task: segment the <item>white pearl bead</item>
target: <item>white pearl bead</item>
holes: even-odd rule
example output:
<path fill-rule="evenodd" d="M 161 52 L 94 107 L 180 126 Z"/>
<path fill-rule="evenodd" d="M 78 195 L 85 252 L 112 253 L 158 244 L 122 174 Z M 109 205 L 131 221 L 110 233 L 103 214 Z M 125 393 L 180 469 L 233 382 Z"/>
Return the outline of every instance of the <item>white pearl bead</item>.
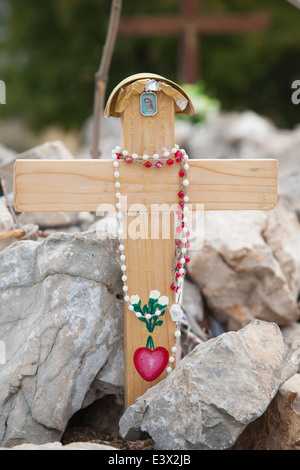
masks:
<path fill-rule="evenodd" d="M 162 313 L 161 312 L 160 310 L 156 310 L 155 313 L 156 316 L 158 316 Z"/>
<path fill-rule="evenodd" d="M 136 312 L 136 317 L 139 318 L 143 315 L 139 312 Z"/>
<path fill-rule="evenodd" d="M 189 240 L 185 237 L 182 238 L 182 243 L 185 243 Z"/>
<path fill-rule="evenodd" d="M 174 147 L 172 150 L 173 155 L 175 152 L 176 154 L 177 149 Z"/>
<path fill-rule="evenodd" d="M 126 258 L 125 255 L 122 254 L 120 257 L 121 262 L 122 261 L 125 261 Z"/>
<path fill-rule="evenodd" d="M 167 372 L 169 375 L 172 371 L 172 367 L 169 366 L 169 368 L 168 366 L 166 370 Z"/>
<path fill-rule="evenodd" d="M 112 159 L 115 160 L 117 159 L 117 155 L 115 153 L 112 155 Z"/>
<path fill-rule="evenodd" d="M 119 246 L 119 250 L 122 251 L 124 251 L 125 248 L 123 244 L 120 244 Z"/>
<path fill-rule="evenodd" d="M 183 291 L 182 288 L 178 288 L 177 292 L 179 295 L 182 294 Z"/>
<path fill-rule="evenodd" d="M 122 213 L 120 212 L 117 213 L 117 217 L 120 221 L 122 218 Z"/>
<path fill-rule="evenodd" d="M 169 361 L 170 363 L 174 363 L 175 360 L 174 357 L 170 356 L 172 357 L 169 357 Z"/>
<path fill-rule="evenodd" d="M 185 170 L 188 170 L 189 169 L 189 165 L 188 164 L 184 164 L 184 166 L 183 166 Z"/>
<path fill-rule="evenodd" d="M 184 202 L 188 202 L 189 201 L 189 197 L 187 196 L 188 195 L 184 196 Z"/>
<path fill-rule="evenodd" d="M 146 314 L 145 318 L 149 320 L 150 318 L 151 320 L 151 314 Z"/>
<path fill-rule="evenodd" d="M 117 204 L 116 202 L 116 207 L 119 211 L 121 208 L 121 203 L 119 202 Z"/>
<path fill-rule="evenodd" d="M 179 338 L 181 336 L 181 332 L 178 330 L 174 332 L 176 333 L 173 335 L 177 338 Z"/>
<path fill-rule="evenodd" d="M 177 144 L 175 144 L 176 152 L 179 148 L 179 145 Z"/>
<path fill-rule="evenodd" d="M 115 171 L 114 174 L 114 175 L 117 179 L 120 175 L 118 171 Z"/>
<path fill-rule="evenodd" d="M 177 348 L 175 345 L 174 347 L 172 347 L 171 351 L 173 352 L 171 353 L 176 353 L 177 349 Z"/>
<path fill-rule="evenodd" d="M 155 159 L 159 159 L 159 154 L 154 154 L 153 157 Z"/>
<path fill-rule="evenodd" d="M 122 147 L 119 146 L 115 147 L 115 151 L 116 153 L 120 153 L 121 152 L 121 148 Z"/>
<path fill-rule="evenodd" d="M 164 157 L 169 157 L 170 155 L 171 154 L 167 151 L 165 152 L 164 153 Z"/>
<path fill-rule="evenodd" d="M 143 160 L 148 160 L 149 156 L 146 154 L 143 155 Z"/>
<path fill-rule="evenodd" d="M 128 306 L 128 307 L 130 311 L 134 311 L 134 307 L 131 305 Z"/>
<path fill-rule="evenodd" d="M 128 291 L 128 286 L 124 285 L 126 286 L 123 286 L 123 291 L 126 292 Z"/>
<path fill-rule="evenodd" d="M 119 165 L 118 161 L 114 161 L 113 164 L 114 167 L 118 167 Z"/>
<path fill-rule="evenodd" d="M 183 247 L 181 250 L 182 254 L 185 254 L 187 251 L 187 249 Z"/>
<path fill-rule="evenodd" d="M 182 231 L 185 233 L 189 232 L 188 231 L 187 227 L 183 227 Z"/>
<path fill-rule="evenodd" d="M 127 294 L 124 298 L 125 303 L 126 302 L 129 302 L 130 300 L 130 298 Z"/>
<path fill-rule="evenodd" d="M 185 258 L 183 257 L 181 258 L 180 259 L 180 263 L 183 264 L 185 263 Z"/>
<path fill-rule="evenodd" d="M 135 159 L 139 158 L 138 157 L 138 156 L 135 152 L 133 155 L 132 153 L 132 158 Z"/>
<path fill-rule="evenodd" d="M 185 179 L 185 181 L 184 179 L 182 184 L 186 187 L 189 185 L 189 180 Z"/>
<path fill-rule="evenodd" d="M 120 182 L 116 182 L 115 185 L 116 188 L 120 188 Z"/>
<path fill-rule="evenodd" d="M 125 275 L 122 276 L 122 281 L 125 282 L 127 281 L 127 276 Z"/>
<path fill-rule="evenodd" d="M 184 269 L 182 268 L 181 269 L 180 267 L 179 272 L 181 275 L 184 273 Z"/>
<path fill-rule="evenodd" d="M 124 150 L 123 150 L 122 154 L 124 155 L 122 156 L 127 156 L 128 155 L 128 151 Z"/>
<path fill-rule="evenodd" d="M 126 265 L 122 265 L 121 268 L 122 271 L 125 272 L 127 268 Z"/>
<path fill-rule="evenodd" d="M 117 199 L 120 199 L 121 197 L 121 193 L 119 192 L 118 191 L 115 195 Z"/>

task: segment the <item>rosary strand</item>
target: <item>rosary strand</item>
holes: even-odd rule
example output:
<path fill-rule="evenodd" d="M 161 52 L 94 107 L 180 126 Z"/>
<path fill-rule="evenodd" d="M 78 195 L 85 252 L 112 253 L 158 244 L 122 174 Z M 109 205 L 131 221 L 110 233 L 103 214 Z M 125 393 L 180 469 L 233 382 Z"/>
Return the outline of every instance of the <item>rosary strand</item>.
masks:
<path fill-rule="evenodd" d="M 175 231 L 175 259 L 172 271 L 172 282 L 170 286 L 175 304 L 169 308 L 172 319 L 176 320 L 175 343 L 171 350 L 172 354 L 169 359 L 168 373 L 172 372 L 172 365 L 175 361 L 176 352 L 180 343 L 180 321 L 182 317 L 182 311 L 180 305 L 183 289 L 183 281 L 186 273 L 185 264 L 189 262 L 188 249 L 190 245 L 188 238 L 190 233 L 187 227 L 188 217 L 188 206 L 189 198 L 187 194 L 187 189 L 189 185 L 189 181 L 187 177 L 188 163 L 188 156 L 184 149 L 179 149 L 178 144 L 170 151 L 165 151 L 163 155 L 155 154 L 153 156 L 132 154 L 118 146 L 112 150 L 112 156 L 114 171 L 116 194 L 116 200 L 117 232 L 120 242 L 119 246 L 122 275 L 124 300 L 128 305 L 129 311 L 134 312 L 134 304 L 136 295 L 129 296 L 127 282 L 127 271 L 125 251 L 125 247 L 123 237 L 121 202 L 119 160 L 122 160 L 129 164 L 135 163 L 149 168 L 154 167 L 159 169 L 166 165 L 170 166 L 179 162 L 180 167 L 179 174 L 180 180 L 178 196 L 179 200 L 178 205 L 178 211 L 176 211 L 177 225 Z M 149 314 L 145 315 L 145 319 L 149 320 L 155 315 L 159 316 L 161 312 L 158 308 L 153 315 Z M 141 317 L 141 312 L 135 312 L 137 318 Z M 168 297 L 163 296 L 164 299 L 168 301 Z M 157 293 L 160 295 L 159 291 L 151 291 Z"/>

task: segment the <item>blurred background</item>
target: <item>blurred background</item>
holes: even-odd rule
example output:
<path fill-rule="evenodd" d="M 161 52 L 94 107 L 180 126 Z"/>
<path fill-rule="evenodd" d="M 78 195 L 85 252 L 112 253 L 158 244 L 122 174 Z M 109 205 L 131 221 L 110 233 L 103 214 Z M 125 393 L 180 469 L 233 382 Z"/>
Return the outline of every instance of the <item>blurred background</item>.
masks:
<path fill-rule="evenodd" d="M 18 153 L 46 140 L 62 139 L 71 152 L 76 153 L 81 144 L 82 128 L 93 113 L 94 87 L 94 76 L 98 69 L 106 37 L 111 5 L 110 0 L 49 0 L 42 2 L 31 0 L 0 0 L 0 79 L 6 82 L 6 105 L 0 105 L 0 142 Z M 199 112 L 197 119 L 201 122 L 212 109 L 227 112 L 251 110 L 269 119 L 279 128 L 292 129 L 299 123 L 300 106 L 291 104 L 292 82 L 300 78 L 300 45 L 299 10 L 283 0 L 272 2 L 268 0 L 208 0 L 180 2 L 176 0 L 153 0 L 146 2 L 135 0 L 123 0 L 122 18 L 157 15 L 163 16 L 178 15 L 186 5 L 194 4 L 201 14 L 225 15 L 231 13 L 249 13 L 264 12 L 270 16 L 270 25 L 264 29 L 253 25 L 250 31 L 240 32 L 230 31 L 199 35 L 197 41 L 198 69 L 188 89 L 195 101 L 199 100 Z M 118 35 L 109 74 L 109 79 L 106 99 L 114 87 L 124 78 L 132 74 L 146 71 L 160 74 L 186 87 L 187 78 L 183 73 L 182 37 L 175 26 L 173 33 L 165 36 L 151 37 L 137 35 L 133 26 L 131 35 Z"/>

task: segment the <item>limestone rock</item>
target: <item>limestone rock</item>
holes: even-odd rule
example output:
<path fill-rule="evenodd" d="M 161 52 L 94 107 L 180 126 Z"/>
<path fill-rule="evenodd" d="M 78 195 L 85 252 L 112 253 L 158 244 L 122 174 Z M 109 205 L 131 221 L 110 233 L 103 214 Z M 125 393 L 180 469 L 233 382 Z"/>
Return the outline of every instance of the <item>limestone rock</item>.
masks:
<path fill-rule="evenodd" d="M 16 152 L 13 151 L 9 149 L 5 146 L 1 144 L 0 145 L 0 166 L 1 166 L 13 159 Z"/>
<path fill-rule="evenodd" d="M 280 387 L 277 394 L 263 415 L 258 419 L 247 426 L 233 447 L 234 450 L 300 450 L 300 374 L 295 374 Z"/>
<path fill-rule="evenodd" d="M 190 251 L 191 261 L 188 265 L 188 271 L 192 279 L 202 289 L 202 294 L 213 314 L 219 321 L 226 324 L 228 330 L 238 330 L 256 318 L 277 323 L 283 326 L 295 321 L 299 318 L 299 310 L 297 300 L 300 290 L 300 226 L 295 214 L 281 201 L 275 209 L 269 212 L 255 211 L 236 211 L 206 212 L 204 223 L 204 247 Z"/>
<path fill-rule="evenodd" d="M 231 447 L 243 430 L 248 424 L 262 415 L 282 384 L 295 373 L 296 366 L 289 359 L 288 350 L 278 326 L 273 323 L 256 320 L 238 332 L 225 333 L 198 346 L 187 356 L 179 362 L 175 370 L 164 380 L 150 389 L 126 410 L 120 421 L 120 430 L 122 437 L 130 440 L 140 438 L 145 432 L 153 439 L 156 449 L 179 450 L 190 450 L 225 449 Z"/>
<path fill-rule="evenodd" d="M 88 442 L 77 442 L 66 445 L 63 446 L 60 442 L 55 442 L 51 443 L 47 443 L 42 445 L 26 444 L 18 445 L 11 448 L 0 448 L 0 450 L 13 450 L 17 451 L 36 450 L 47 450 L 45 451 L 54 450 L 89 450 L 87 451 L 96 450 L 117 450 L 117 448 L 107 445 L 99 444 Z"/>
<path fill-rule="evenodd" d="M 38 225 L 42 229 L 49 231 L 48 229 L 59 229 L 64 231 L 68 227 L 77 227 L 78 232 L 83 225 L 83 231 L 87 231 L 94 222 L 95 219 L 92 213 L 86 212 L 45 212 L 47 213 L 39 212 L 35 212 L 33 213 L 23 213 L 20 217 L 19 222 L 25 225 L 29 224 Z"/>
<path fill-rule="evenodd" d="M 11 214 L 5 205 L 0 200 L 0 232 L 4 232 L 12 230 L 14 226 L 14 222 Z M 7 239 L 8 240 L 0 240 L 0 251 L 2 250 L 11 244 L 15 240 L 11 240 Z"/>
<path fill-rule="evenodd" d="M 120 377 L 123 371 L 122 342 L 122 303 L 118 296 L 122 290 L 120 265 L 116 253 L 116 241 L 108 239 L 99 240 L 94 231 L 69 235 L 61 233 L 49 236 L 44 242 L 25 241 L 15 244 L 0 253 L 0 339 L 6 344 L 6 364 L 0 366 L 0 445 L 5 446 L 28 442 L 39 444 L 59 440 L 71 416 L 82 407 L 93 385 L 93 394 L 112 394 L 120 384 L 108 383 L 116 377 Z M 110 371 L 111 366 L 121 371 Z M 114 361 L 115 356 L 119 357 L 119 362 Z"/>
<path fill-rule="evenodd" d="M 0 165 L 0 171 L 5 179 L 8 193 L 13 192 L 13 186 L 14 164 L 17 159 L 36 159 L 59 160 L 69 160 L 74 158 L 61 141 L 54 141 L 52 142 L 47 142 L 43 144 L 26 151 L 22 153 L 17 154 L 13 154 L 9 160 Z"/>

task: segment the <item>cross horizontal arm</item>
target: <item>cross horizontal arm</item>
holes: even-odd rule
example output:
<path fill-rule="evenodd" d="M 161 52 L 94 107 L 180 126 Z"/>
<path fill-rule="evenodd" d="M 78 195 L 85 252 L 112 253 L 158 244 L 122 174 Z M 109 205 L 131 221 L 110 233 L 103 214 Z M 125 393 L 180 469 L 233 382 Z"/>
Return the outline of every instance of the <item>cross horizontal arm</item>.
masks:
<path fill-rule="evenodd" d="M 15 196 L 15 207 L 18 212 L 100 211 L 99 204 L 111 204 L 102 211 L 114 211 L 116 199 L 115 179 L 112 160 L 68 160 L 64 161 L 30 160 L 17 160 L 15 166 L 14 192 Z M 276 206 L 277 198 L 278 160 L 189 160 L 188 176 L 190 183 L 188 190 L 190 204 L 204 204 L 204 210 L 269 210 Z M 120 180 L 122 197 L 127 195 L 127 205 L 122 204 L 122 209 L 129 211 L 156 211 L 167 212 L 178 201 L 179 179 L 178 173 L 179 165 L 167 166 L 147 169 L 141 165 L 129 164 L 120 160 Z M 135 203 L 140 205 L 132 207 Z"/>
<path fill-rule="evenodd" d="M 200 34 L 213 34 L 242 33 L 255 30 L 265 30 L 270 26 L 271 20 L 271 16 L 267 13 L 260 13 L 212 14 L 206 14 L 192 19 L 187 17 L 186 21 L 182 15 L 164 16 L 144 16 L 124 17 L 121 21 L 119 27 L 119 34 L 125 36 L 143 36 L 147 37 L 164 36 L 174 36 L 184 33 L 186 29 L 192 26 Z"/>

